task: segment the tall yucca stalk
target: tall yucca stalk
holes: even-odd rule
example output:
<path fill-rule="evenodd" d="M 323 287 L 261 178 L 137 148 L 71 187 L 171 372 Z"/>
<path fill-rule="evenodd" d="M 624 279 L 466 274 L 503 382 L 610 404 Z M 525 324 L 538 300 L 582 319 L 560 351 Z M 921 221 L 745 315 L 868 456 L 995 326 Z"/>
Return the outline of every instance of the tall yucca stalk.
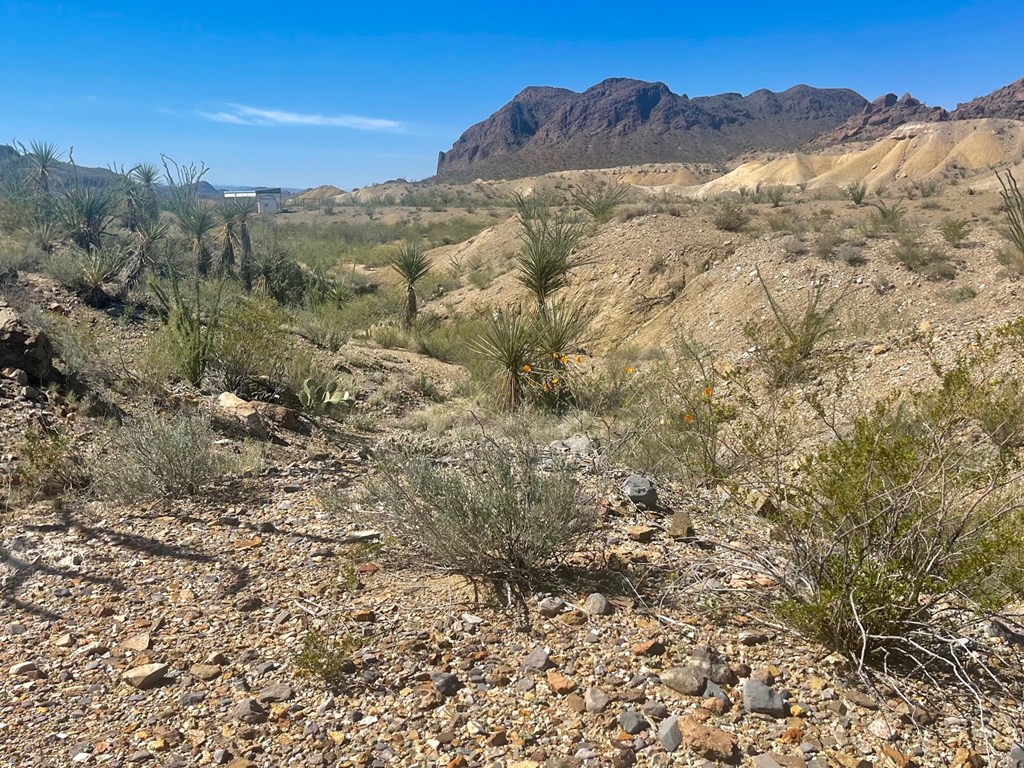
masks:
<path fill-rule="evenodd" d="M 404 242 L 395 249 L 390 257 L 389 264 L 401 277 L 406 287 L 406 295 L 403 324 L 406 328 L 410 327 L 417 313 L 417 298 L 415 288 L 416 283 L 430 271 L 431 266 L 425 252 L 421 246 L 408 242 Z"/>
<path fill-rule="evenodd" d="M 235 245 L 238 239 L 238 220 L 234 204 L 225 204 L 216 209 L 216 214 L 218 219 L 216 240 L 219 253 L 219 267 L 222 273 L 229 274 L 234 270 L 236 260 Z"/>
<path fill-rule="evenodd" d="M 516 195 L 514 199 L 522 229 L 520 235 L 523 245 L 516 257 L 519 282 L 533 294 L 541 314 L 545 314 L 548 301 L 552 295 L 568 285 L 568 273 L 583 262 L 576 257 L 576 250 L 584 235 L 586 225 L 569 214 L 541 207 L 520 195 Z"/>

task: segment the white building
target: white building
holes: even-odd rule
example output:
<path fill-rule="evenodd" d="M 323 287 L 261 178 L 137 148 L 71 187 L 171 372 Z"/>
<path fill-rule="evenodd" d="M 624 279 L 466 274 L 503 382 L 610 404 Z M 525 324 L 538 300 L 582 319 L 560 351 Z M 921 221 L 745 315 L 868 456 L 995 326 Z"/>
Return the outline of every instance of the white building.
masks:
<path fill-rule="evenodd" d="M 282 188 L 264 188 L 260 187 L 253 190 L 223 192 L 224 199 L 235 199 L 242 198 L 255 199 L 258 213 L 276 213 L 282 208 Z"/>

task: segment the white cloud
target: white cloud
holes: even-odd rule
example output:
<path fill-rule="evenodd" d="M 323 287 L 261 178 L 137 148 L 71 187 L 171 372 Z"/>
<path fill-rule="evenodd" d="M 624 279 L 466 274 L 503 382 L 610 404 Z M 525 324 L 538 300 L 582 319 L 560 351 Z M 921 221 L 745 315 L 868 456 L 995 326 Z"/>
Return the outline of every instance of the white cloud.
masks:
<path fill-rule="evenodd" d="M 226 110 L 215 112 L 199 112 L 201 116 L 209 120 L 239 125 L 278 126 L 311 126 L 340 127 L 366 131 L 389 130 L 399 130 L 403 127 L 399 121 L 346 114 L 336 115 L 305 114 L 278 110 L 257 108 L 238 104 L 227 105 Z"/>

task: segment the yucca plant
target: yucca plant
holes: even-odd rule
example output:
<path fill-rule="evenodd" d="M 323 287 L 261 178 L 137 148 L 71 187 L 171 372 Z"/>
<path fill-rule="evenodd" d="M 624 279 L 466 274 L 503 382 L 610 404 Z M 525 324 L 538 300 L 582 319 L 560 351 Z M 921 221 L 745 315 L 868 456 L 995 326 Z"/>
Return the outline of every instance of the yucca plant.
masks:
<path fill-rule="evenodd" d="M 234 205 L 227 204 L 219 206 L 216 210 L 217 223 L 216 230 L 216 241 L 219 254 L 219 268 L 222 273 L 229 274 L 233 272 L 235 264 L 235 244 L 238 238 L 237 231 L 238 224 Z"/>
<path fill-rule="evenodd" d="M 905 214 L 905 210 L 902 204 L 903 199 L 901 198 L 891 205 L 882 201 L 872 202 L 870 205 L 876 209 L 879 221 L 889 232 L 896 232 L 902 226 Z"/>
<path fill-rule="evenodd" d="M 80 263 L 80 268 L 83 285 L 81 296 L 82 300 L 91 307 L 102 308 L 110 305 L 111 297 L 107 292 L 105 286 L 114 280 L 123 267 L 125 260 L 124 252 L 108 248 L 95 248 L 82 256 Z"/>
<path fill-rule="evenodd" d="M 428 257 L 422 247 L 417 244 L 406 241 L 393 250 L 388 263 L 401 277 L 406 287 L 406 296 L 404 308 L 403 326 L 408 329 L 417 315 L 417 298 L 415 290 L 416 283 L 430 271 L 431 267 Z"/>
<path fill-rule="evenodd" d="M 630 189 L 628 185 L 618 183 L 614 184 L 604 183 L 596 186 L 591 189 L 575 189 L 570 192 L 572 199 L 597 222 L 602 223 L 608 220 L 616 207 L 624 201 L 629 193 Z"/>
<path fill-rule="evenodd" d="M 526 320 L 517 312 L 498 312 L 492 316 L 480 336 L 469 343 L 471 350 L 480 355 L 494 371 L 496 402 L 499 409 L 511 412 L 516 410 L 525 402 L 536 351 L 536 330 L 533 324 Z"/>
<path fill-rule="evenodd" d="M 516 195 L 513 200 L 517 208 L 522 229 L 520 235 L 523 245 L 516 257 L 519 282 L 533 294 L 541 314 L 545 314 L 547 303 L 552 295 L 568 285 L 570 271 L 584 263 L 576 256 L 576 250 L 585 233 L 586 225 L 569 214 L 560 211 L 554 212 L 549 208 L 542 208 L 521 195 Z"/>
<path fill-rule="evenodd" d="M 55 247 L 64 238 L 64 231 L 58 222 L 47 216 L 37 214 L 31 218 L 23 229 L 29 238 L 30 242 L 45 253 L 52 253 Z"/>
<path fill-rule="evenodd" d="M 868 190 L 868 184 L 864 181 L 859 182 L 854 182 L 847 186 L 844 191 L 847 196 L 856 206 L 862 206 Z"/>
<path fill-rule="evenodd" d="M 207 238 L 216 226 L 215 210 L 199 202 L 195 202 L 176 212 L 180 226 L 186 238 L 187 247 L 196 258 L 196 266 L 198 274 L 205 276 L 209 274 L 212 258 Z"/>
<path fill-rule="evenodd" d="M 138 284 L 145 270 L 156 268 L 156 248 L 168 236 L 170 228 L 167 223 L 157 219 L 152 221 L 140 221 L 134 235 L 134 241 L 127 256 L 119 279 L 122 286 L 122 290 L 126 291 Z"/>
<path fill-rule="evenodd" d="M 31 141 L 29 150 L 26 155 L 31 164 L 30 179 L 36 190 L 43 195 L 49 195 L 54 173 L 63 159 L 63 153 L 53 144 L 46 142 Z"/>
<path fill-rule="evenodd" d="M 55 207 L 56 218 L 73 242 L 84 251 L 101 247 L 103 238 L 116 215 L 119 203 L 118 191 L 112 186 L 97 187 L 84 185 L 75 180 L 57 201 Z"/>
<path fill-rule="evenodd" d="M 124 181 L 124 197 L 122 203 L 122 221 L 125 228 L 135 233 L 141 226 L 156 222 L 159 217 L 159 208 L 157 186 L 161 170 L 153 163 L 143 163 L 132 168 L 128 173 L 123 175 Z"/>

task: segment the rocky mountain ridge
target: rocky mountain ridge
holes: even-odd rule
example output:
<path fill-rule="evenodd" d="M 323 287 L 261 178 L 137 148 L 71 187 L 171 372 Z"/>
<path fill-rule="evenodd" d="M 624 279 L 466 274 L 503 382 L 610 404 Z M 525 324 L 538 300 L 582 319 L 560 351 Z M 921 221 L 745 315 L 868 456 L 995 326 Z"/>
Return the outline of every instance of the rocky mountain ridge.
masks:
<path fill-rule="evenodd" d="M 1024 78 L 949 111 L 925 104 L 907 93 L 902 98 L 891 92 L 869 102 L 851 89 L 818 89 L 802 84 L 779 93 L 762 89 L 745 96 L 735 93 L 692 98 L 674 93 L 663 83 L 612 77 L 580 93 L 561 88 L 527 87 L 494 114 L 466 130 L 448 151 L 439 153 L 436 178 L 447 181 L 520 177 L 557 171 L 667 162 L 721 162 L 752 151 L 821 148 L 848 141 L 877 140 L 903 124 L 984 118 L 1024 119 Z"/>

